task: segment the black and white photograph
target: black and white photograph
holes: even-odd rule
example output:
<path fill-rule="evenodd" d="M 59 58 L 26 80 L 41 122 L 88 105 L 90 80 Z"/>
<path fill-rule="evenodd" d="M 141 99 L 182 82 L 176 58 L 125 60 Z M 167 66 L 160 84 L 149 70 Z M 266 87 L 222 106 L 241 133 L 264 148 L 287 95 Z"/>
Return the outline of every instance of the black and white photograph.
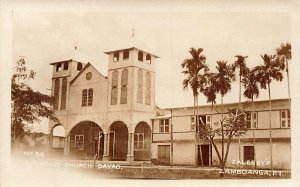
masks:
<path fill-rule="evenodd" d="M 152 185 L 172 185 L 166 181 L 176 181 L 177 185 L 230 185 L 233 181 L 238 185 L 276 185 L 298 186 L 296 173 L 299 169 L 297 149 L 298 142 L 298 116 L 299 54 L 299 1 L 259 1 L 247 2 L 170 1 L 154 2 L 146 1 L 92 1 L 34 2 L 27 3 L 15 0 L 10 3 L 3 1 L 1 17 L 1 91 L 1 118 L 4 122 L 1 126 L 1 186 L 87 186 Z"/>

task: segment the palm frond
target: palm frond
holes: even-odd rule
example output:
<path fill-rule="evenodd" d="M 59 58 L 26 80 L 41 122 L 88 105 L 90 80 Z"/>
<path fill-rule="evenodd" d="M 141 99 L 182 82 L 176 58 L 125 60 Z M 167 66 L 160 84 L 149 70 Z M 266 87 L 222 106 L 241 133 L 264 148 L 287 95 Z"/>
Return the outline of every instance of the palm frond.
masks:
<path fill-rule="evenodd" d="M 287 42 L 288 43 L 284 44 L 282 43 L 280 47 L 276 49 L 276 53 L 278 56 L 282 56 L 288 60 L 290 60 L 292 56 L 291 53 L 291 44 Z"/>
<path fill-rule="evenodd" d="M 268 84 L 272 82 L 272 80 L 281 81 L 283 78 L 282 72 L 283 68 L 283 65 L 277 60 L 276 59 L 276 55 L 271 55 L 265 54 L 260 56 L 263 58 L 264 64 L 255 67 L 256 77 L 258 77 L 258 80 L 262 89 L 266 89 Z"/>
<path fill-rule="evenodd" d="M 191 87 L 193 91 L 193 95 L 196 96 L 200 93 L 198 92 L 203 90 L 201 87 L 205 86 L 206 82 L 206 80 L 204 76 L 209 69 L 207 65 L 205 63 L 206 59 L 205 55 L 202 54 L 203 50 L 202 48 L 195 49 L 194 47 L 190 48 L 189 52 L 192 57 L 186 59 L 182 62 L 181 66 L 184 70 L 182 72 L 186 77 L 183 81 L 183 87 L 185 90 L 189 86 Z M 203 69 L 203 74 L 202 72 Z"/>

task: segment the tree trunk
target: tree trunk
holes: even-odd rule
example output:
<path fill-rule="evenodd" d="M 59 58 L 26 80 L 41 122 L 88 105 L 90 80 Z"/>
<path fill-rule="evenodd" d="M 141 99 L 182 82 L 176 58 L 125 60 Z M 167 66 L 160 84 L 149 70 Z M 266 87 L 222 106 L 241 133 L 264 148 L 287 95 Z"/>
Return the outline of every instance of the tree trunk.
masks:
<path fill-rule="evenodd" d="M 239 109 L 241 109 L 241 68 L 240 68 L 239 83 Z M 238 152 L 239 161 L 241 161 L 241 139 L 239 134 L 238 136 L 238 146 L 239 154 Z M 239 167 L 240 169 L 240 164 Z"/>
<path fill-rule="evenodd" d="M 210 141 L 214 148 L 217 154 L 220 164 L 220 169 L 221 167 L 222 159 L 218 149 L 213 139 L 211 138 L 210 137 Z"/>
<path fill-rule="evenodd" d="M 255 168 L 256 170 L 256 142 L 255 135 L 255 131 L 257 127 L 256 126 L 254 130 L 253 128 L 253 140 L 254 150 L 254 154 Z M 254 100 L 252 96 L 252 113 L 251 120 L 253 115 L 254 118 L 254 113 L 255 115 L 254 110 Z M 251 122 L 252 124 L 252 121 Z"/>
<path fill-rule="evenodd" d="M 241 108 L 241 73 L 239 76 L 239 108 Z"/>
<path fill-rule="evenodd" d="M 225 167 L 229 152 L 229 150 L 231 142 L 232 136 L 230 135 L 228 139 L 227 144 L 225 158 L 224 158 L 222 170 L 224 171 Z"/>
<path fill-rule="evenodd" d="M 271 127 L 272 129 L 271 121 L 272 117 L 271 119 L 271 99 L 270 84 L 270 78 L 268 78 L 268 87 L 269 103 L 269 128 L 270 144 L 270 159 L 271 164 L 270 166 L 272 171 L 273 169 L 273 165 L 272 160 L 273 162 L 272 149 L 272 131 Z"/>
<path fill-rule="evenodd" d="M 288 62 L 286 58 L 286 71 L 287 75 L 288 89 L 288 95 L 290 107 L 291 107 L 291 103 L 290 90 L 290 86 L 289 73 Z"/>
<path fill-rule="evenodd" d="M 222 149 L 221 152 L 222 156 L 221 159 L 222 157 L 222 161 L 221 165 L 223 165 L 224 161 L 224 136 L 223 121 L 223 115 L 224 111 L 223 106 L 223 97 L 221 94 L 221 108 L 222 112 L 221 117 L 221 136 L 222 134 L 221 145 Z"/>
<path fill-rule="evenodd" d="M 196 131 L 197 135 L 197 139 L 196 142 L 197 140 L 196 146 L 198 149 L 198 139 L 200 139 L 199 132 L 198 133 L 200 125 L 199 120 L 198 105 L 198 95 L 196 98 L 196 111 L 197 119 L 197 123 L 196 127 L 197 125 Z M 201 146 L 200 145 L 199 151 L 200 157 L 201 166 L 203 167 L 202 151 Z"/>
<path fill-rule="evenodd" d="M 13 144 L 15 144 L 16 138 L 16 124 L 13 124 Z"/>
<path fill-rule="evenodd" d="M 194 94 L 194 123 L 196 123 L 192 125 L 194 125 L 194 129 L 195 133 L 194 132 L 195 137 L 194 141 L 195 147 L 195 156 L 194 154 L 195 158 L 195 164 L 197 167 L 197 137 L 196 126 L 197 122 L 196 124 L 197 119 L 196 114 L 196 97 Z"/>
<path fill-rule="evenodd" d="M 213 103 L 212 101 L 211 108 L 210 121 L 211 129 L 213 126 Z M 211 162 L 210 160 L 209 164 L 209 167 L 211 167 L 212 163 L 212 155 L 210 155 Z M 212 144 L 210 141 L 210 146 L 212 149 Z"/>

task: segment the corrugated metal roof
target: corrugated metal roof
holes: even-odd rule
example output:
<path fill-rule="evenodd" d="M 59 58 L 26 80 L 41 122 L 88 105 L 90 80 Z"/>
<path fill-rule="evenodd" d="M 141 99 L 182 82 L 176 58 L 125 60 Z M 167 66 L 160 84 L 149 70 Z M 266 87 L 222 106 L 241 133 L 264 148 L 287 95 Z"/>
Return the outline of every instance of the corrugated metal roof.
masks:
<path fill-rule="evenodd" d="M 167 115 L 159 116 L 152 118 L 153 119 L 160 119 L 171 118 L 171 114 L 165 114 Z"/>

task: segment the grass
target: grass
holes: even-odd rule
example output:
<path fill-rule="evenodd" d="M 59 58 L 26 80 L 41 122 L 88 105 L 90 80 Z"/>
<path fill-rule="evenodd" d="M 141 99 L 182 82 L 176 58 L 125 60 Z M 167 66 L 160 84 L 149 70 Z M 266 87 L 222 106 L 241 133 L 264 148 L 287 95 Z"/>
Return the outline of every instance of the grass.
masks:
<path fill-rule="evenodd" d="M 167 168 L 147 167 L 143 168 L 139 167 L 121 167 L 121 169 L 97 169 L 97 168 L 93 170 L 94 174 L 100 174 L 105 177 L 111 178 L 142 179 L 287 179 L 291 177 L 290 172 L 281 172 L 281 176 L 278 175 L 278 173 L 274 173 L 271 171 L 262 170 L 261 174 L 253 173 L 249 173 L 249 170 L 239 170 L 245 173 L 239 173 L 235 170 L 236 173 L 232 174 L 232 170 L 228 170 L 229 172 L 224 174 L 224 177 L 220 177 L 220 173 L 217 168 L 213 169 L 204 169 L 204 170 L 197 168 L 198 169 L 192 168 Z"/>

